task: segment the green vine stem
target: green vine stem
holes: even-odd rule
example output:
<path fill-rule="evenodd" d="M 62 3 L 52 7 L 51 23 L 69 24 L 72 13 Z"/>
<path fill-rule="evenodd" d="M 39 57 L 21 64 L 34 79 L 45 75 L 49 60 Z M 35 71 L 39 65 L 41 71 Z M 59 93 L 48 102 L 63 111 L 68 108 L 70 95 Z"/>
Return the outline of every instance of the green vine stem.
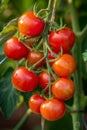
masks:
<path fill-rule="evenodd" d="M 82 75 L 81 71 L 82 67 L 81 64 L 82 60 L 81 47 L 81 42 L 82 42 L 79 38 L 81 37 L 77 36 L 77 35 L 80 31 L 79 23 L 77 14 L 74 4 L 74 0 L 68 0 L 69 6 L 70 7 L 72 26 L 73 30 L 75 33 L 77 37 L 75 46 L 74 47 L 72 52 L 74 57 L 76 58 L 77 64 L 77 69 L 73 76 L 73 79 L 75 83 L 76 88 L 74 98 L 73 106 L 73 110 L 77 111 L 79 110 L 83 110 L 83 106 L 86 106 L 82 104 L 84 103 L 83 102 L 85 98 L 84 98 L 85 96 L 84 95 L 82 83 Z M 78 112 L 70 114 L 72 115 L 73 126 L 73 130 L 82 130 L 83 125 L 82 124 L 82 113 Z"/>
<path fill-rule="evenodd" d="M 56 5 L 57 0 L 54 0 L 53 9 L 51 17 L 51 21 L 54 21 L 55 17 L 55 13 Z"/>
<path fill-rule="evenodd" d="M 20 121 L 15 127 L 15 128 L 12 129 L 14 130 L 20 130 L 21 128 L 28 118 L 32 111 L 31 111 L 29 108 L 23 117 Z"/>
<path fill-rule="evenodd" d="M 49 0 L 48 3 L 48 9 L 49 11 L 52 7 L 52 1 L 54 0 Z"/>
<path fill-rule="evenodd" d="M 45 128 L 45 120 L 42 116 L 41 119 L 41 126 L 42 130 L 46 129 Z"/>
<path fill-rule="evenodd" d="M 47 46 L 46 46 L 47 44 L 46 43 L 47 43 L 47 39 L 49 38 L 47 37 L 48 36 L 48 32 L 49 31 L 48 28 L 46 28 L 46 32 L 44 33 L 44 36 L 43 39 L 44 39 L 45 46 L 43 45 L 43 49 L 44 49 L 44 56 L 46 56 L 46 63 L 47 63 L 48 71 L 49 71 L 49 63 L 48 62 L 47 56 L 48 56 L 48 49 Z M 53 13 L 54 14 L 55 12 L 52 12 L 55 11 L 55 6 L 53 7 L 53 9 L 52 9 L 53 4 L 52 4 L 54 2 L 56 4 L 56 1 L 55 0 L 50 0 L 48 1 L 48 6 L 47 8 L 49 11 L 51 11 L 50 14 L 47 16 L 47 18 L 46 18 L 46 22 L 49 21 L 51 18 Z M 42 120 L 41 120 L 41 127 L 42 127 L 42 130 L 44 130 L 44 127 L 45 127 L 45 119 L 42 117 Z M 50 87 L 50 82 L 49 82 L 49 97 L 51 96 L 51 87 Z M 50 76 L 50 72 L 48 72 Z M 51 10 L 52 10 L 52 11 Z"/>

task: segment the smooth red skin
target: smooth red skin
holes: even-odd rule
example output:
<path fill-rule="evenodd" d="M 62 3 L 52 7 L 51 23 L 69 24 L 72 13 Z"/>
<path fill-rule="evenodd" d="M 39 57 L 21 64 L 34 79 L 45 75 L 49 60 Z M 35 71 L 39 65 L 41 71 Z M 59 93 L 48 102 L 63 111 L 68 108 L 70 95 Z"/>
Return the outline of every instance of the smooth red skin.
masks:
<path fill-rule="evenodd" d="M 7 57 L 14 60 L 18 60 L 24 57 L 26 57 L 26 55 L 27 55 L 29 51 L 23 44 L 24 43 L 22 43 L 17 39 L 19 38 L 14 37 L 12 38 L 11 38 L 8 40 L 7 41 L 5 45 L 4 46 L 4 52 Z"/>
<path fill-rule="evenodd" d="M 31 71 L 30 72 L 27 68 L 23 67 L 20 67 L 16 69 L 13 73 L 12 78 L 12 82 L 15 88 L 20 91 L 23 92 L 28 92 L 34 90 L 38 85 L 39 79 L 38 81 L 38 76 Z"/>
<path fill-rule="evenodd" d="M 49 35 L 49 39 L 48 37 L 49 43 L 50 45 L 58 51 L 60 51 L 61 47 L 62 48 L 64 53 L 71 51 L 70 50 L 73 46 L 75 42 L 75 35 L 73 31 L 69 28 L 66 28 L 66 27 L 58 31 L 52 31 Z"/>
<path fill-rule="evenodd" d="M 40 73 L 39 80 L 40 85 L 43 89 L 46 88 L 49 82 L 49 76 L 47 72 L 46 71 L 43 71 Z"/>
<path fill-rule="evenodd" d="M 27 60 L 28 66 L 30 64 L 31 65 L 35 64 L 37 62 L 42 58 L 44 57 L 44 56 L 43 52 L 35 51 L 30 51 L 27 56 Z M 36 67 L 40 67 L 44 65 L 45 61 L 46 60 L 42 60 Z"/>
<path fill-rule="evenodd" d="M 66 109 L 64 102 L 61 101 L 56 99 L 47 99 L 46 101 L 41 104 L 40 111 L 42 116 L 47 120 L 48 120 L 52 121 L 57 120 L 63 117 L 65 113 Z"/>
<path fill-rule="evenodd" d="M 67 100 L 71 98 L 73 97 L 71 96 L 73 96 L 75 91 L 75 87 L 74 83 L 71 79 L 67 78 L 60 78 L 58 79 L 53 83 L 52 88 L 52 93 L 54 96 L 55 97 L 59 99 L 60 100 Z"/>
<path fill-rule="evenodd" d="M 55 73 L 60 76 L 65 77 L 69 76 L 70 75 L 75 71 L 76 67 L 76 61 L 72 55 L 68 54 L 64 54 L 54 62 L 52 67 Z"/>
<path fill-rule="evenodd" d="M 33 11 L 30 11 L 25 13 L 19 18 L 18 23 L 18 27 L 20 32 L 26 35 L 31 36 L 36 36 L 42 33 L 44 29 L 45 24 L 43 20 L 36 16 L 35 15 Z"/>
<path fill-rule="evenodd" d="M 40 108 L 41 104 L 45 101 L 45 98 L 39 95 L 35 94 L 33 94 L 30 98 L 28 102 L 28 104 L 31 110 L 35 113 L 40 114 Z"/>

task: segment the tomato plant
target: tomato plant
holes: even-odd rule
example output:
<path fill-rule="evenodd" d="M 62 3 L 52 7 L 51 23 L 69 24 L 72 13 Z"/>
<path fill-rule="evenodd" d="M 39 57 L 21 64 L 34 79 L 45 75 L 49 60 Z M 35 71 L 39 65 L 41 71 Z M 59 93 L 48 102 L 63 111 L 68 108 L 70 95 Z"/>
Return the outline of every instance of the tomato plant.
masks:
<path fill-rule="evenodd" d="M 27 68 L 23 67 L 18 67 L 20 68 L 17 68 L 14 72 L 12 76 L 12 82 L 14 86 L 16 89 L 21 91 L 24 92 L 32 91 L 33 90 L 37 87 L 38 83 L 38 76 L 31 71 L 30 72 Z"/>
<path fill-rule="evenodd" d="M 75 90 L 75 86 L 72 80 L 68 78 L 59 78 L 53 83 L 52 88 L 52 92 L 55 97 L 61 100 L 67 100 L 71 98 L 72 97 L 73 97 Z"/>
<path fill-rule="evenodd" d="M 36 36 L 42 33 L 44 29 L 45 24 L 43 20 L 35 15 L 33 11 L 30 11 L 25 13 L 19 18 L 18 23 L 18 27 L 21 33 L 31 36 Z"/>
<path fill-rule="evenodd" d="M 65 104 L 63 102 L 56 99 L 49 99 L 47 100 L 42 103 L 40 108 L 41 114 L 44 118 L 51 121 L 56 120 L 57 120 L 63 117 L 66 110 Z"/>
<path fill-rule="evenodd" d="M 33 94 L 30 98 L 28 102 L 28 104 L 31 110 L 35 113 L 41 114 L 40 113 L 40 108 L 41 104 L 45 101 L 45 98 L 44 97 L 37 94 Z"/>
<path fill-rule="evenodd" d="M 83 85 L 84 80 L 86 81 L 87 76 L 86 71 L 87 66 L 86 64 L 87 58 L 87 54 L 85 51 L 82 55 L 82 51 L 87 48 L 85 44 L 85 39 L 87 32 L 87 26 L 83 28 L 84 25 L 82 25 L 84 19 L 81 15 L 86 15 L 84 11 L 82 13 L 81 10 L 84 2 L 73 0 L 67 0 L 67 2 L 58 1 L 56 0 L 40 1 L 37 7 L 38 0 L 33 8 L 27 3 L 33 3 L 30 1 L 26 1 L 24 2 L 19 0 L 16 2 L 15 0 L 11 1 L 7 0 L 0 0 L 0 14 L 1 18 L 0 25 L 0 78 L 0 106 L 1 110 L 6 117 L 9 118 L 17 107 L 20 107 L 23 103 L 27 106 L 26 109 L 27 110 L 25 114 L 18 124 L 12 129 L 17 130 L 21 129 L 22 126 L 28 117 L 32 113 L 38 113 L 41 118 L 41 129 L 46 130 L 58 128 L 62 130 L 82 130 L 82 120 L 84 124 L 86 124 L 83 115 L 83 113 L 87 105 L 87 98 L 85 90 Z M 60 120 L 53 123 L 46 121 L 46 129 L 45 126 L 45 120 L 53 121 Z M 7 21 L 11 19 L 11 15 L 17 17 L 7 23 Z M 78 14 L 75 10 L 79 10 L 79 21 L 76 14 Z M 41 3 L 46 7 L 42 9 Z M 59 128 L 65 125 L 63 123 L 67 126 L 63 128 Z M 34 130 L 39 129 L 38 125 L 37 128 L 33 128 Z M 48 2 L 47 8 L 46 6 L 45 2 Z M 23 9 L 23 4 L 24 6 L 27 9 Z M 67 120 L 67 116 L 71 117 Z M 51 127 L 54 123 L 55 127 Z M 7 7 L 6 3 L 10 4 Z M 21 7 L 17 5 L 20 3 Z M 1 9 L 3 14 L 1 16 Z M 10 9 L 14 8 L 13 11 Z M 28 124 L 31 125 L 30 121 Z M 33 118 L 29 120 L 32 121 Z M 27 127 L 23 129 L 28 129 Z M 70 126 L 68 129 L 68 125 Z M 38 9 L 41 8 L 41 10 Z M 36 124 L 36 118 L 35 121 Z"/>

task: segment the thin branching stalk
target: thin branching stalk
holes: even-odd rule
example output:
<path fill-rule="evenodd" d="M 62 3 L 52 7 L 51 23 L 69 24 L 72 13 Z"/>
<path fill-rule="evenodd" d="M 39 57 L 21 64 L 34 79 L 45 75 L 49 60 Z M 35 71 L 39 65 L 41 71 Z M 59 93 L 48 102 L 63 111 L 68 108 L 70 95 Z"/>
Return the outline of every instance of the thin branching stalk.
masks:
<path fill-rule="evenodd" d="M 54 0 L 53 8 L 51 17 L 51 21 L 54 21 L 55 17 L 56 4 L 57 0 Z"/>
<path fill-rule="evenodd" d="M 21 128 L 28 118 L 32 111 L 29 109 L 28 109 L 25 114 L 20 121 L 15 127 L 15 128 L 12 129 L 14 130 L 20 130 Z"/>

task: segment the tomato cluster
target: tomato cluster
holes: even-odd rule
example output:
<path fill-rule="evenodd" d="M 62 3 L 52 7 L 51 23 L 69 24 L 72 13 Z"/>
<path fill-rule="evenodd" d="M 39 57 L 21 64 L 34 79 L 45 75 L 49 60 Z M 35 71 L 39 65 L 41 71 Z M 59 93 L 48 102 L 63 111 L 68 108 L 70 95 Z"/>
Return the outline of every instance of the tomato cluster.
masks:
<path fill-rule="evenodd" d="M 74 57 L 72 56 L 70 51 L 74 45 L 75 41 L 75 35 L 73 31 L 69 28 L 68 27 L 58 28 L 58 30 L 54 30 L 50 31 L 50 24 L 47 24 L 47 21 L 44 20 L 38 16 L 32 11 L 30 11 L 25 13 L 19 18 L 18 23 L 18 30 L 19 34 L 7 40 L 5 44 L 4 49 L 5 54 L 9 59 L 18 61 L 22 59 L 26 59 L 24 61 L 25 65 L 19 65 L 14 71 L 12 75 L 12 83 L 15 88 L 21 92 L 30 92 L 34 90 L 35 93 L 31 96 L 28 102 L 28 104 L 30 108 L 33 112 L 41 114 L 45 119 L 50 120 L 57 120 L 63 117 L 66 110 L 66 106 L 64 102 L 66 100 L 68 100 L 73 97 L 75 89 L 74 81 L 69 78 L 69 76 L 75 71 L 76 67 L 76 62 Z M 39 92 L 39 94 L 38 95 L 35 91 L 36 87 Z M 38 87 L 42 87 L 39 90 Z M 34 42 L 31 42 L 31 38 L 32 40 Z"/>

